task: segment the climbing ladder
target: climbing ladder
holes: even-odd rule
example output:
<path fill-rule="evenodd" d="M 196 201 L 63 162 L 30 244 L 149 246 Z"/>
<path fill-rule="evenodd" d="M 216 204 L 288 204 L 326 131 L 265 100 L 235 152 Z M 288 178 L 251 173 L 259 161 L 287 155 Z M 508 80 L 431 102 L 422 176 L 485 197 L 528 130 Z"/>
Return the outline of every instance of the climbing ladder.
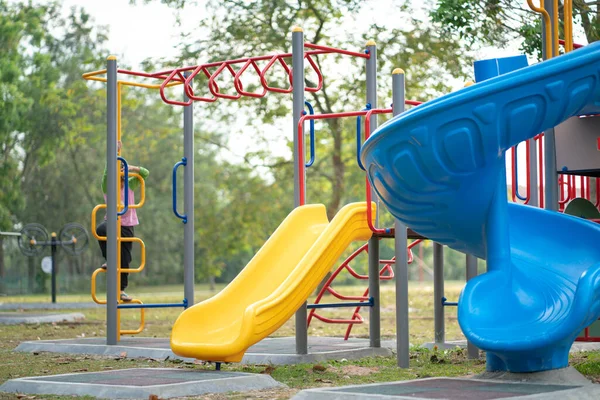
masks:
<path fill-rule="evenodd" d="M 368 254 L 368 242 L 353 252 L 345 261 L 338 266 L 320 290 L 313 304 L 308 306 L 310 310 L 307 320 L 307 326 L 310 326 L 311 321 L 315 318 L 325 323 L 332 324 L 347 324 L 348 326 L 343 340 L 348 340 L 352 329 L 354 325 L 365 323 L 364 319 L 360 313 L 361 307 L 369 307 L 373 305 L 373 299 L 369 297 L 369 288 L 364 291 L 362 296 L 354 296 L 344 295 L 333 288 L 332 284 L 344 269 L 353 277 L 359 280 L 369 280 L 368 275 L 364 275 L 357 272 L 350 264 L 353 261 L 362 253 Z M 318 309 L 343 307 L 354 306 L 354 311 L 349 319 L 337 318 L 328 318 L 317 313 Z M 389 260 L 379 260 L 383 266 L 379 272 L 380 281 L 388 281 L 394 279 L 394 274 L 392 266 L 395 262 L 395 257 Z M 323 297 L 327 292 L 338 299 L 346 302 L 353 301 L 359 303 L 343 303 L 325 304 L 321 303 Z M 413 262 L 412 248 L 423 241 L 420 239 L 414 241 L 407 246 L 407 261 L 409 265 Z"/>
<path fill-rule="evenodd" d="M 124 177 L 124 201 L 120 198 L 122 179 L 117 179 L 117 289 L 120 288 L 121 280 L 121 273 L 138 273 L 142 272 L 145 266 L 146 254 L 146 248 L 144 243 L 140 238 L 134 237 L 121 237 L 121 216 L 125 214 L 129 209 L 139 209 L 145 204 L 145 182 L 141 175 L 134 173 L 129 173 L 127 161 L 122 157 L 119 148 L 117 160 L 118 160 L 117 171 L 119 171 L 119 178 Z M 141 300 L 137 299 L 133 299 L 125 305 L 118 295 L 117 318 L 117 328 L 118 338 L 124 334 L 139 334 L 144 330 L 145 324 L 145 309 Z M 123 242 L 130 242 L 137 243 L 140 247 L 140 265 L 136 268 L 121 269 L 121 247 Z M 121 329 L 121 325 L 120 310 L 123 308 L 140 308 L 140 323 L 137 329 Z M 138 203 L 134 204 L 129 204 L 128 193 L 128 181 L 129 177 L 134 177 L 140 181 L 140 199 Z M 107 204 L 103 203 L 94 207 L 91 214 L 91 231 L 95 238 L 100 241 L 107 241 L 106 236 L 99 236 L 96 231 L 97 221 L 97 212 L 101 209 L 107 209 Z M 106 273 L 108 269 L 98 268 L 92 273 L 91 291 L 91 295 L 94 302 L 98 304 L 106 304 L 108 300 L 102 300 L 97 297 L 96 290 L 96 280 L 98 275 L 102 273 Z M 121 142 L 121 99 L 122 85 L 120 81 L 117 85 L 117 140 Z M 122 165 L 123 171 L 118 167 Z M 116 293 L 121 293 L 118 289 Z"/>

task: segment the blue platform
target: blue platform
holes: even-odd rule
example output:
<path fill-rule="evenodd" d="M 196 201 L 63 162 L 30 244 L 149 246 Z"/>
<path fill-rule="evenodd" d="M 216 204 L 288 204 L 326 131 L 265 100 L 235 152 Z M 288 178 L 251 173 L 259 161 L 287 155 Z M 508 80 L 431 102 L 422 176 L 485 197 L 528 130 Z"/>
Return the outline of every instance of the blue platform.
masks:
<path fill-rule="evenodd" d="M 505 152 L 511 147 L 561 123 L 572 116 L 600 112 L 600 42 L 562 56 L 491 79 L 418 106 L 392 119 L 378 129 L 364 145 L 361 156 L 370 181 L 381 199 L 395 216 L 418 233 L 440 243 L 487 260 L 488 272 L 468 282 L 459 299 L 458 312 L 460 326 L 469 340 L 487 352 L 487 370 L 508 370 L 514 372 L 538 371 L 566 367 L 568 363 L 568 351 L 577 335 L 600 316 L 600 226 L 581 219 L 532 207 L 509 203 L 506 185 Z"/>

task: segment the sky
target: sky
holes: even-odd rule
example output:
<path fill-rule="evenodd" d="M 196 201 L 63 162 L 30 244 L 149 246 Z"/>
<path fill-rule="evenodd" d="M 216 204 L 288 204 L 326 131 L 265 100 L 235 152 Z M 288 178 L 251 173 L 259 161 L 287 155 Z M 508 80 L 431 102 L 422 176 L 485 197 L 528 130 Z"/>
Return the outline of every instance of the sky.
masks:
<path fill-rule="evenodd" d="M 180 28 L 176 25 L 176 16 L 174 10 L 156 0 L 149 4 L 141 4 L 144 0 L 138 0 L 138 5 L 131 5 L 129 0 L 62 0 L 65 11 L 75 6 L 82 7 L 90 13 L 98 25 L 104 25 L 109 27 L 108 49 L 115 55 L 124 55 L 126 62 L 134 67 L 139 65 L 145 58 L 175 57 L 177 53 L 174 45 L 179 39 Z M 184 29 L 194 21 L 188 13 L 181 16 Z"/>
<path fill-rule="evenodd" d="M 138 0 L 138 5 L 131 5 L 129 0 L 62 0 L 65 11 L 74 6 L 84 7 L 93 17 L 96 24 L 109 26 L 108 48 L 111 54 L 117 55 L 121 61 L 136 69 L 144 59 L 174 58 L 178 53 L 176 47 L 180 40 L 180 32 L 194 29 L 200 16 L 204 10 L 202 6 L 187 6 L 179 15 L 180 26 L 178 22 L 176 11 L 162 4 L 157 0 L 145 5 L 142 0 Z M 385 23 L 401 23 L 401 13 L 389 8 L 390 0 L 372 0 L 361 12 L 360 24 L 382 23 L 381 16 L 386 15 Z M 289 154 L 285 141 L 290 121 L 280 121 L 266 130 L 270 140 L 270 146 L 275 154 Z M 233 156 L 244 154 L 248 151 L 258 150 L 251 139 L 251 132 L 246 131 L 242 118 L 238 128 L 239 134 L 229 143 Z M 501 50 L 490 48 L 480 51 L 479 58 L 500 57 L 518 54 L 516 45 L 512 48 Z M 340 29 L 351 30 L 360 27 L 344 24 Z M 457 81 L 452 83 L 456 90 L 462 87 L 463 82 Z M 525 168 L 520 168 L 520 180 L 524 181 Z M 349 44 L 348 48 L 359 48 L 363 43 L 353 45 Z M 282 130 L 286 130 L 286 134 L 282 136 Z"/>

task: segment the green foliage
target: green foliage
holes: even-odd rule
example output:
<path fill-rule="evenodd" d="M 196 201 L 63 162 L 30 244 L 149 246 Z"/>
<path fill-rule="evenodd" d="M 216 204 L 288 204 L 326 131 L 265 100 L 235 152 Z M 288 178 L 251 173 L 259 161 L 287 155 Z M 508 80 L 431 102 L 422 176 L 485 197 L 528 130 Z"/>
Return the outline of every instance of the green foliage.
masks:
<path fill-rule="evenodd" d="M 524 1 L 510 0 L 438 0 L 430 15 L 441 31 L 450 36 L 458 37 L 470 46 L 486 46 L 505 47 L 515 41 L 520 42 L 520 50 L 527 54 L 541 58 L 541 41 L 542 37 L 541 18 L 540 14 L 534 13 Z M 585 35 L 588 43 L 594 42 L 600 38 L 599 2 L 592 2 L 581 0 L 574 0 L 573 7 L 574 26 L 579 27 Z M 564 37 L 562 23 L 564 11 L 562 2 L 559 2 L 560 36 Z M 539 0 L 533 3 L 539 5 Z"/>
<path fill-rule="evenodd" d="M 65 17 L 56 3 L 41 6 L 0 0 L 0 43 L 4 52 L 0 64 L 0 207 L 0 229 L 18 229 L 27 222 L 38 222 L 55 231 L 68 222 L 78 222 L 90 229 L 90 210 L 101 201 L 100 180 L 105 161 L 106 131 L 105 85 L 81 80 L 81 73 L 102 68 L 107 31 L 95 26 L 90 16 L 78 8 Z M 196 107 L 204 122 L 209 114 L 211 123 L 199 123 L 196 132 L 195 181 L 196 276 L 199 281 L 214 278 L 227 283 L 239 272 L 293 207 L 293 169 L 289 154 L 272 153 L 266 127 L 286 126 L 281 136 L 291 140 L 291 97 L 272 93 L 262 99 L 244 98 L 237 102 L 221 101 Z M 199 24 L 201 37 L 190 32 L 181 46 L 180 64 L 290 51 L 290 27 L 301 24 L 309 42 L 360 51 L 368 38 L 378 40 L 379 107 L 388 107 L 391 99 L 391 69 L 401 66 L 407 73 L 407 97 L 426 101 L 449 91 L 452 78 L 465 79 L 470 57 L 464 54 L 461 42 L 441 33 L 424 18 L 424 9 L 410 1 L 394 1 L 404 18 L 401 28 L 376 24 L 364 27 L 365 31 L 339 33 L 339 25 L 358 22 L 367 2 L 358 0 L 248 1 L 210 1 Z M 123 155 L 131 164 L 146 166 L 151 172 L 147 182 L 146 203 L 138 212 L 141 224 L 135 232 L 147 245 L 147 263 L 144 272 L 130 278 L 137 284 L 181 284 L 183 275 L 183 228 L 171 212 L 171 168 L 182 157 L 181 109 L 163 104 L 155 91 L 124 87 L 122 98 Z M 364 172 L 356 166 L 355 119 L 317 121 L 317 162 L 308 171 L 308 201 L 325 203 L 330 217 L 347 202 L 364 201 Z M 307 96 L 318 114 L 363 109 L 366 98 L 364 60 L 338 55 L 315 57 L 326 78 L 321 92 Z M 61 256 L 62 289 L 87 290 L 91 273 L 103 262 L 94 238 L 88 251 L 76 258 Z M 40 270 L 38 258 L 28 263 L 13 244 L 6 246 L 9 273 Z M 257 147 L 237 160 L 230 159 L 232 144 L 241 137 L 236 127 L 246 124 Z M 287 86 L 286 75 L 274 67 L 272 85 Z M 456 276 L 463 276 L 462 255 L 455 256 L 447 265 L 456 265 Z M 249 91 L 258 86 L 258 78 L 244 75 L 244 85 Z M 306 67 L 306 86 L 315 86 L 316 74 Z M 190 4 L 174 0 L 161 1 L 179 10 Z M 225 92 L 232 82 L 224 74 L 218 82 Z M 43 288 L 48 276 L 37 273 L 38 287 Z M 194 85 L 199 94 L 206 85 L 199 77 Z M 393 251 L 390 240 L 381 249 L 388 256 Z M 147 61 L 143 67 L 150 71 L 161 67 Z M 139 249 L 135 249 L 133 268 L 140 261 Z M 381 223 L 388 226 L 393 222 L 388 214 Z"/>

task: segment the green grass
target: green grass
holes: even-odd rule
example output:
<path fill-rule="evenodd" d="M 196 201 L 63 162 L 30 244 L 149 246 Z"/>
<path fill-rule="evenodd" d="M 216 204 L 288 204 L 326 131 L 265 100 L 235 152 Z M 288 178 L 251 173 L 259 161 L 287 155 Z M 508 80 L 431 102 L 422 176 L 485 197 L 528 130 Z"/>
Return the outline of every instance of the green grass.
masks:
<path fill-rule="evenodd" d="M 333 361 L 315 365 L 273 366 L 261 366 L 233 364 L 223 366 L 223 370 L 270 374 L 277 380 L 287 385 L 287 389 L 245 392 L 238 394 L 211 395 L 197 398 L 216 399 L 286 399 L 303 388 L 381 382 L 439 376 L 466 376 L 482 372 L 485 366 L 483 359 L 474 361 L 467 359 L 465 350 L 437 351 L 428 351 L 416 346 L 433 339 L 433 289 L 430 283 L 410 284 L 410 340 L 413 345 L 409 369 L 397 369 L 395 357 L 375 357 L 352 361 Z M 213 369 L 212 365 L 166 360 L 142 359 L 129 360 L 125 358 L 59 354 L 42 352 L 38 354 L 18 353 L 12 351 L 21 341 L 28 340 L 105 336 L 105 308 L 77 310 L 63 310 L 83 312 L 86 317 L 85 322 L 12 326 L 0 325 L 0 383 L 12 378 L 73 372 L 96 371 L 137 367 L 166 367 L 192 369 Z M 168 337 L 172 325 L 181 311 L 174 309 L 152 309 L 146 311 L 146 329 L 142 336 L 153 337 Z M 395 297 L 393 285 L 381 285 L 381 305 L 382 333 L 384 338 L 393 338 L 395 334 Z M 174 286 L 141 289 L 134 286 L 129 292 L 142 300 L 156 302 L 174 302 L 181 301 L 180 287 Z M 571 364 L 590 379 L 600 383 L 600 352 L 581 353 L 571 357 Z M 347 325 L 330 325 L 314 320 L 309 329 L 309 335 L 320 336 L 343 336 Z M 455 308 L 446 308 L 446 340 L 464 339 L 458 326 Z M 135 328 L 139 324 L 140 314 L 137 310 L 122 312 L 123 328 Z M 463 283 L 458 282 L 446 282 L 446 297 L 452 301 L 457 299 Z M 25 297 L 4 297 L 1 302 L 30 302 L 47 301 L 47 297 L 29 296 Z M 347 309 L 334 309 L 323 312 L 327 317 L 348 318 L 351 311 Z M 61 302 L 91 301 L 88 294 L 59 296 Z M 354 326 L 351 337 L 368 337 L 368 324 Z M 293 332 L 293 319 L 276 332 L 274 336 L 292 336 Z M 206 286 L 198 286 L 196 292 L 196 302 L 208 298 L 212 294 Z M 336 287 L 343 294 L 362 294 L 364 287 Z M 73 397 L 45 396 L 35 395 L 36 399 L 73 399 Z M 333 297 L 325 297 L 323 302 L 336 302 Z M 0 399 L 14 398 L 14 395 L 0 395 Z M 368 321 L 368 309 L 362 314 Z"/>

